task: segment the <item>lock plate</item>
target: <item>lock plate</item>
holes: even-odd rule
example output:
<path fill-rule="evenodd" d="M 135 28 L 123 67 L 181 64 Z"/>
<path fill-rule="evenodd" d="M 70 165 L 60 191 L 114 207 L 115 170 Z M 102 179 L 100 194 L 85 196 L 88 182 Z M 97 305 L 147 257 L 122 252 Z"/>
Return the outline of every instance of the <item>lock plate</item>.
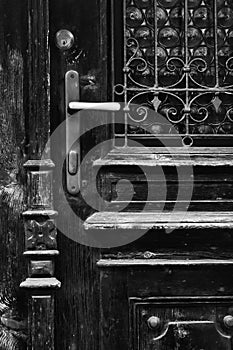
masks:
<path fill-rule="evenodd" d="M 80 176 L 79 172 L 80 160 L 80 142 L 79 138 L 80 132 L 80 120 L 78 116 L 78 112 L 74 114 L 69 108 L 69 103 L 73 101 L 80 101 L 80 93 L 79 76 L 78 72 L 71 70 L 66 73 L 65 78 L 65 100 L 66 122 L 66 178 L 67 190 L 70 194 L 74 195 L 79 192 L 80 184 Z"/>

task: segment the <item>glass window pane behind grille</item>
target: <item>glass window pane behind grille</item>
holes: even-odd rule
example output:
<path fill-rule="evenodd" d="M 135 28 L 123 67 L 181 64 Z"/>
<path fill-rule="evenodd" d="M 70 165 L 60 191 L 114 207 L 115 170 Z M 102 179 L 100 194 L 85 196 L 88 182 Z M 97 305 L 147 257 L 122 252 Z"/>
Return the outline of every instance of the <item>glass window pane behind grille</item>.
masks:
<path fill-rule="evenodd" d="M 122 69 L 124 76 L 124 82 L 122 88 L 118 85 L 114 87 L 115 95 L 121 96 L 129 105 L 130 110 L 127 114 L 126 122 L 130 119 L 130 125 L 120 131 L 127 136 L 147 139 L 151 138 L 155 140 L 156 135 L 172 138 L 177 132 L 183 136 L 190 135 L 197 145 L 204 139 L 204 144 L 211 145 L 231 144 L 233 128 L 233 0 L 124 0 L 124 25 L 124 65 Z M 162 115 L 162 119 L 157 116 Z"/>

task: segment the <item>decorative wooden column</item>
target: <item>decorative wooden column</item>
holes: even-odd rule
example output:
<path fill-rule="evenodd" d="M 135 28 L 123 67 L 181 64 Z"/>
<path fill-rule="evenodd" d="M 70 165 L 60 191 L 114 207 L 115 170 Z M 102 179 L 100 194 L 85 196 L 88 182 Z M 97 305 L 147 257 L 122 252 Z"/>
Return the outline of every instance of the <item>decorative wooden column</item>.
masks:
<path fill-rule="evenodd" d="M 52 184 L 52 176 L 54 165 L 50 158 L 50 151 L 47 145 L 50 133 L 50 85 L 49 78 L 50 74 L 49 45 L 49 0 L 28 0 L 28 52 L 27 63 L 28 79 L 24 82 L 27 93 L 26 108 L 26 131 L 27 137 L 26 149 L 28 161 L 24 165 L 27 174 L 26 193 L 27 209 L 23 214 L 25 231 L 25 250 L 24 254 L 28 262 L 28 277 L 19 285 L 28 292 L 28 327 L 29 331 L 28 350 L 54 350 L 54 304 L 55 290 L 60 287 L 60 283 L 54 276 L 55 258 L 58 254 L 56 239 L 57 232 L 55 222 L 57 214 L 53 207 Z M 46 154 L 46 160 L 42 154 Z"/>
<path fill-rule="evenodd" d="M 21 287 L 28 290 L 29 304 L 29 349 L 46 349 L 50 350 L 54 349 L 54 290 L 60 287 L 60 283 L 54 276 L 54 270 L 55 258 L 58 253 L 56 239 L 56 229 L 55 220 L 57 212 L 53 210 L 52 187 L 52 171 L 54 164 L 49 160 L 42 161 L 30 160 L 25 165 L 27 172 L 27 194 L 28 202 L 27 204 L 28 210 L 23 213 L 25 226 L 25 256 L 28 260 L 28 277 L 25 281 L 21 283 Z"/>

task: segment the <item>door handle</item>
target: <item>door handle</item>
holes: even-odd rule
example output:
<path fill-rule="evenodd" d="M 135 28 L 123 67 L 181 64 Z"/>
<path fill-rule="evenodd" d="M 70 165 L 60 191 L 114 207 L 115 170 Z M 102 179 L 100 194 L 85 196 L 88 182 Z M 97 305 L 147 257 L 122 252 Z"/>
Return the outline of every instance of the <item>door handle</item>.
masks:
<path fill-rule="evenodd" d="M 106 111 L 110 111 L 114 112 L 115 111 L 119 111 L 121 108 L 120 104 L 116 102 L 70 102 L 69 104 L 69 108 L 72 110 L 87 110 Z"/>
<path fill-rule="evenodd" d="M 76 112 L 83 110 L 90 110 L 115 112 L 120 110 L 121 108 L 120 104 L 115 102 L 80 102 L 80 80 L 79 73 L 73 70 L 71 70 L 66 73 L 65 78 L 65 102 L 66 124 L 66 178 L 67 190 L 70 194 L 74 195 L 78 193 L 80 188 L 80 175 L 78 171 L 80 165 L 81 157 L 80 141 L 78 137 L 80 134 L 80 121 Z"/>

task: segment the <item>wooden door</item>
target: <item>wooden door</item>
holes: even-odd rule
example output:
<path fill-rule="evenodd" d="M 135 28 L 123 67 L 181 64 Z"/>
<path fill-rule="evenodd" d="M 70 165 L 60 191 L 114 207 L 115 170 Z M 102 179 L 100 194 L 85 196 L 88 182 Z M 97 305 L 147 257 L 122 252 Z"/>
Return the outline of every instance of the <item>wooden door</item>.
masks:
<path fill-rule="evenodd" d="M 56 295 L 56 346 L 63 349 L 129 349 L 133 350 L 178 349 L 232 349 L 232 234 L 232 173 L 232 133 L 231 106 L 232 102 L 231 33 L 233 26 L 233 10 L 229 1 L 130 0 L 126 1 L 61 1 L 51 2 L 50 10 L 51 32 L 51 93 L 52 121 L 54 129 L 64 118 L 64 79 L 67 71 L 78 72 L 80 77 L 80 95 L 75 99 L 84 102 L 116 101 L 125 104 L 113 120 L 116 125 L 96 127 L 84 136 L 81 143 L 82 158 L 93 148 L 109 138 L 113 139 L 112 147 L 93 153 L 81 174 L 80 185 L 86 199 L 93 197 L 94 189 L 92 174 L 97 173 L 97 191 L 105 201 L 93 209 L 85 201 L 82 196 L 67 189 L 65 179 L 64 186 L 68 200 L 74 212 L 84 220 L 80 230 L 92 247 L 85 246 L 71 240 L 61 233 L 58 239 L 60 254 L 57 261 L 57 278 L 63 283 Z M 68 50 L 59 50 L 53 42 L 59 29 L 67 29 L 74 34 L 74 45 Z M 55 191 L 58 212 L 66 213 L 65 227 L 72 231 L 74 223 L 67 213 L 55 184 Z M 100 118 L 104 125 L 109 115 L 89 111 L 86 115 L 91 125 L 93 118 Z"/>
<path fill-rule="evenodd" d="M 3 237 L 9 237 L 10 244 L 16 251 L 3 255 L 1 292 L 3 296 L 1 334 L 3 345 L 8 331 L 11 348 L 45 349 L 96 350 L 232 349 L 233 320 L 232 205 L 233 201 L 232 154 L 233 92 L 232 64 L 233 10 L 231 1 L 227 0 L 32 0 L 23 2 L 23 9 L 14 18 L 17 34 L 4 15 L 1 20 L 3 36 L 2 65 L 2 92 L 12 83 L 16 88 L 4 97 L 3 129 L 0 133 L 7 146 L 7 174 L 0 175 L 4 188 L 1 194 L 4 211 L 2 217 Z M 6 290 L 20 302 L 14 308 L 5 296 Z M 83 135 L 67 150 L 66 138 Z M 20 277 L 13 271 L 9 270 L 8 261 L 13 261 L 20 270 Z M 10 171 L 16 158 L 18 170 L 14 182 Z M 2 1 L 6 14 L 11 15 L 11 6 Z M 96 106 L 83 104 L 79 109 L 77 102 L 97 102 Z M 12 239 L 8 232 L 17 232 L 17 239 Z M 97 104 L 114 101 L 114 105 Z M 6 134 L 12 136 L 8 145 Z M 28 270 L 22 267 L 27 260 Z M 76 102 L 73 110 L 69 102 Z M 24 162 L 27 175 L 23 170 Z"/>

